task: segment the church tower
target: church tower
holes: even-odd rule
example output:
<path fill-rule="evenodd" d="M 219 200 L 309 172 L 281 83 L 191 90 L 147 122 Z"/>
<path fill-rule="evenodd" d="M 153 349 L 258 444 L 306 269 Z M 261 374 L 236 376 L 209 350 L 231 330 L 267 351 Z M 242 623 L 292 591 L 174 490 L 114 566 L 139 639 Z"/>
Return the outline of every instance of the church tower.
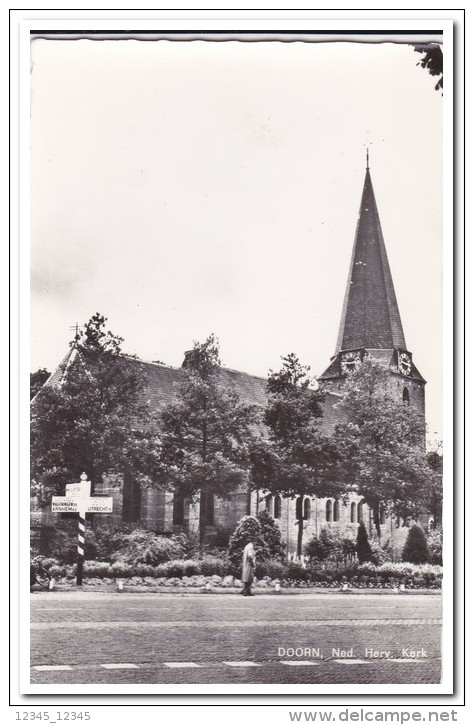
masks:
<path fill-rule="evenodd" d="M 381 227 L 370 174 L 368 152 L 367 165 L 358 220 L 335 353 L 328 367 L 319 379 L 321 387 L 328 393 L 327 422 L 331 425 L 331 398 L 338 395 L 338 391 L 348 373 L 367 354 L 385 363 L 391 372 L 394 392 L 405 402 L 415 406 L 424 415 L 425 410 L 424 391 L 425 381 L 414 364 L 412 353 L 407 348 Z"/>

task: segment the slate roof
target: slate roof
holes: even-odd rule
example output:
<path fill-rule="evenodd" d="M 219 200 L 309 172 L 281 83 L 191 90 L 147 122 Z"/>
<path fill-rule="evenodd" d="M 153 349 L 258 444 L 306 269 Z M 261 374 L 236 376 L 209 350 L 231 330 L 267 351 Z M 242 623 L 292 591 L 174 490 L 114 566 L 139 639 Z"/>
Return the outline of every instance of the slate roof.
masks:
<path fill-rule="evenodd" d="M 63 377 L 68 366 L 74 358 L 74 348 L 71 348 L 60 363 L 54 372 L 50 376 L 45 383 L 45 385 L 52 385 L 59 384 L 63 378 Z"/>
<path fill-rule="evenodd" d="M 148 402 L 153 410 L 159 411 L 176 396 L 177 388 L 181 379 L 182 368 L 177 368 L 157 363 L 148 362 L 124 355 L 121 359 L 128 368 L 138 367 L 145 378 L 145 387 L 142 394 L 144 402 Z M 223 385 L 235 388 L 240 395 L 242 402 L 257 404 L 265 406 L 267 402 L 266 379 L 227 368 L 220 368 L 220 376 Z M 45 384 L 50 385 L 60 384 L 69 364 L 71 364 L 75 352 L 72 348 L 61 362 L 58 367 Z"/>
<path fill-rule="evenodd" d="M 181 379 L 181 369 L 168 366 L 140 361 L 135 361 L 140 364 L 146 380 L 146 386 L 144 394 L 154 410 L 160 410 L 175 397 L 178 385 Z M 266 379 L 250 375 L 227 368 L 220 368 L 220 377 L 223 385 L 235 388 L 240 395 L 242 402 L 266 405 L 267 401 L 266 386 Z M 127 359 L 129 365 L 134 363 L 133 359 Z"/>
<path fill-rule="evenodd" d="M 406 349 L 406 344 L 382 232 L 369 169 L 367 167 L 355 237 L 340 326 L 336 349 L 336 355 L 340 350 L 367 349 L 390 349 L 399 348 Z"/>
<path fill-rule="evenodd" d="M 407 349 L 402 325 L 379 217 L 368 163 L 366 171 L 349 272 L 335 353 L 329 365 L 318 380 L 323 381 L 339 378 L 343 375 L 341 368 L 341 351 L 362 350 L 386 363 L 394 373 L 398 375 L 396 349 Z M 410 378 L 426 382 L 413 363 Z"/>

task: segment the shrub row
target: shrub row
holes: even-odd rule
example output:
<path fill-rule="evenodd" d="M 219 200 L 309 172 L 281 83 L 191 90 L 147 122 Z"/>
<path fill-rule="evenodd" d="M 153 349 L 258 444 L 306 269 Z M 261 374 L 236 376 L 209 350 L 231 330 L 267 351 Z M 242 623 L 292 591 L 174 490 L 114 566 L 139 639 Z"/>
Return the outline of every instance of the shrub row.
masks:
<path fill-rule="evenodd" d="M 373 564 L 353 565 L 343 568 L 328 567 L 324 568 L 310 567 L 304 568 L 293 562 L 284 564 L 270 560 L 260 566 L 257 576 L 258 580 L 280 581 L 283 586 L 314 586 L 336 588 L 346 584 L 352 588 L 392 588 L 403 584 L 408 588 L 440 588 L 442 580 L 442 567 L 428 564 L 418 565 L 403 563 L 387 563 L 377 566 Z M 177 559 L 155 566 L 143 564 L 132 565 L 124 562 L 113 563 L 92 561 L 85 561 L 84 577 L 98 579 L 109 578 L 113 579 L 124 578 L 180 579 L 194 577 L 215 577 L 218 584 L 218 579 L 229 578 L 230 569 L 228 562 L 218 557 L 208 556 L 201 559 Z M 75 566 L 60 564 L 56 560 L 48 559 L 43 561 L 54 578 L 73 578 L 75 571 Z"/>
<path fill-rule="evenodd" d="M 387 562 L 378 566 L 372 563 L 355 564 L 342 568 L 330 566 L 324 568 L 313 566 L 304 568 L 296 563 L 290 563 L 287 568 L 286 579 L 308 585 L 314 584 L 325 587 L 340 586 L 346 583 L 351 587 L 358 588 L 367 587 L 390 588 L 403 584 L 409 588 L 440 588 L 442 581 L 442 567 L 438 565 L 426 564 L 395 563 Z"/>

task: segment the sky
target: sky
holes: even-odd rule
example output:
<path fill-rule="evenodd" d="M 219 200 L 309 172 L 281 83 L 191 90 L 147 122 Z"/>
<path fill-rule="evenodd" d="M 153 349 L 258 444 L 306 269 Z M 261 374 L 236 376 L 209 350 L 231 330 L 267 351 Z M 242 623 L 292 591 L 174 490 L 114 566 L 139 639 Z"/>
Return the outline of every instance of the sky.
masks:
<path fill-rule="evenodd" d="M 434 90 L 435 79 L 417 65 L 421 56 L 405 44 L 269 42 L 265 43 L 209 42 L 55 40 L 34 39 L 31 48 L 31 248 L 31 371 L 44 367 L 52 372 L 69 349 L 75 323 L 84 324 L 96 311 L 108 317 L 108 328 L 124 338 L 123 351 L 179 367 L 187 349 L 213 332 L 219 338 L 223 365 L 263 377 L 280 367 L 280 356 L 293 352 L 319 376 L 334 354 L 365 172 L 367 144 L 370 151 L 371 175 L 408 348 L 427 383 L 427 417 L 431 438 L 442 438 L 442 95 Z"/>

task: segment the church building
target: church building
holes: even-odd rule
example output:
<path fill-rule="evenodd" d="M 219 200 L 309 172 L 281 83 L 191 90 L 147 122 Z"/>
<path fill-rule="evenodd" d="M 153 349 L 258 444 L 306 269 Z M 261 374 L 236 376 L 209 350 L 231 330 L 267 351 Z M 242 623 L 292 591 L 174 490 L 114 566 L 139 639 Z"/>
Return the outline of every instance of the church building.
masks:
<path fill-rule="evenodd" d="M 384 363 L 389 370 L 394 395 L 414 406 L 424 415 L 424 380 L 414 362 L 412 352 L 407 349 L 367 159 L 367 165 L 336 349 L 326 369 L 317 380 L 326 394 L 322 425 L 325 430 L 330 430 L 337 422 L 339 413 L 336 406 L 347 375 L 366 354 Z M 326 527 L 355 534 L 359 521 L 364 521 L 369 532 L 373 531 L 373 517 L 369 506 L 354 492 L 347 501 L 331 498 L 297 497 L 293 499 L 260 491 L 235 493 L 226 501 L 209 494 L 194 502 L 158 489 L 144 489 L 127 474 L 120 489 L 105 482 L 95 492 L 114 497 L 114 516 L 162 533 L 195 532 L 204 526 L 206 536 L 210 537 L 221 529 L 232 531 L 242 516 L 249 514 L 255 515 L 265 507 L 278 523 L 289 555 L 296 553 L 298 532 L 297 519 L 304 519 L 303 544 Z M 180 378 L 180 369 L 160 364 L 138 361 L 146 377 L 145 396 L 154 410 L 159 411 L 173 398 Z M 267 405 L 266 379 L 224 368 L 221 372 L 222 383 L 235 388 L 244 402 Z M 73 348 L 47 382 L 47 386 L 58 384 L 66 373 L 75 352 Z M 381 518 L 382 538 L 396 535 L 393 521 Z M 56 514 L 43 510 L 40 526 L 54 527 Z M 137 364 L 131 357 L 128 364 Z"/>

